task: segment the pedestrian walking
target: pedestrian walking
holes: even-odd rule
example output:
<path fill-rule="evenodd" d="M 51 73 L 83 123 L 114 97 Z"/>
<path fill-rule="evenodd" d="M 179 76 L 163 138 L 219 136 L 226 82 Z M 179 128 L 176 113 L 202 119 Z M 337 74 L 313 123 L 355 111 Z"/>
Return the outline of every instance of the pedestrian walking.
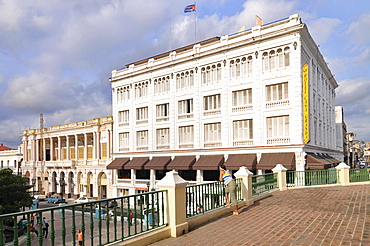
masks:
<path fill-rule="evenodd" d="M 34 226 L 34 222 L 35 218 L 33 212 L 31 215 L 31 225 Z"/>
<path fill-rule="evenodd" d="M 82 230 L 78 230 L 76 235 L 78 243 L 78 245 L 83 245 L 83 235 L 81 231 Z"/>
<path fill-rule="evenodd" d="M 130 211 L 129 218 L 129 225 L 132 226 L 133 225 L 132 221 L 133 217 L 133 215 L 132 211 Z"/>
<path fill-rule="evenodd" d="M 45 218 L 47 217 L 43 217 L 42 225 L 43 237 L 46 238 L 47 238 L 48 234 L 49 223 L 48 219 Z"/>
<path fill-rule="evenodd" d="M 234 208 L 233 214 L 236 215 L 238 215 L 239 214 L 237 202 L 236 193 L 236 183 L 231 174 L 230 171 L 227 170 L 225 165 L 223 164 L 219 166 L 220 173 L 219 178 L 220 181 L 224 181 L 225 187 L 225 191 L 226 205 L 229 206 L 231 202 L 231 204 Z"/>
<path fill-rule="evenodd" d="M 35 232 L 36 236 L 38 236 L 38 231 L 32 224 L 28 225 L 30 226 L 30 232 Z"/>

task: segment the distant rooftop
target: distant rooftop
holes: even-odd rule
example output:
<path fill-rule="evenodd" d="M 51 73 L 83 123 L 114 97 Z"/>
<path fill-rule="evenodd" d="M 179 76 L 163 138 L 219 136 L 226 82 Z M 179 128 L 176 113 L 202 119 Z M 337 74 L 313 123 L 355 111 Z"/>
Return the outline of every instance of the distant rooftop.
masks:
<path fill-rule="evenodd" d="M 0 143 L 0 151 L 13 150 L 12 148 L 8 147 L 3 145 L 3 143 Z"/>

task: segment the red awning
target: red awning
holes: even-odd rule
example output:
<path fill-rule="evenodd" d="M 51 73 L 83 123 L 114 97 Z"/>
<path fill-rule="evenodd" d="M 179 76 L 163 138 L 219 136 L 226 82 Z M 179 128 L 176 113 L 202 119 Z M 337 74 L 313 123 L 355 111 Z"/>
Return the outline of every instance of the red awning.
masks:
<path fill-rule="evenodd" d="M 226 162 L 225 161 L 225 166 L 226 166 L 228 170 L 239 170 L 239 167 L 244 166 L 245 166 L 250 170 L 255 170 L 256 168 L 257 162 L 257 158 L 256 154 L 230 154 L 228 158 Z"/>
<path fill-rule="evenodd" d="M 123 169 L 123 167 L 126 163 L 130 161 L 130 158 L 116 158 L 116 159 L 112 161 L 109 165 L 107 165 L 106 169 Z"/>
<path fill-rule="evenodd" d="M 135 157 L 123 167 L 125 168 L 123 169 L 132 169 L 139 170 L 143 169 L 143 166 L 149 161 L 149 157 Z"/>
<path fill-rule="evenodd" d="M 194 163 L 195 163 L 196 159 L 196 157 L 194 156 L 176 156 L 167 166 L 167 170 L 173 170 L 171 169 L 180 170 L 191 170 Z"/>
<path fill-rule="evenodd" d="M 306 160 L 307 168 L 312 170 L 316 170 L 325 169 L 332 167 L 332 162 L 328 160 L 321 155 L 316 154 L 312 153 L 307 153 Z"/>
<path fill-rule="evenodd" d="M 171 157 L 153 157 L 149 162 L 145 164 L 144 169 L 147 170 L 151 169 L 156 170 L 165 170 L 167 169 L 167 165 L 171 162 Z"/>
<path fill-rule="evenodd" d="M 193 165 L 193 169 L 196 170 L 218 170 L 218 166 L 224 163 L 224 156 L 222 155 L 203 155 L 205 156 L 200 156 L 200 157 L 197 162 Z"/>
<path fill-rule="evenodd" d="M 270 170 L 274 168 L 277 164 L 281 164 L 286 168 L 289 170 L 296 170 L 295 155 L 293 152 L 287 152 L 285 153 L 263 153 L 260 161 L 257 165 L 257 169 L 260 170 Z"/>

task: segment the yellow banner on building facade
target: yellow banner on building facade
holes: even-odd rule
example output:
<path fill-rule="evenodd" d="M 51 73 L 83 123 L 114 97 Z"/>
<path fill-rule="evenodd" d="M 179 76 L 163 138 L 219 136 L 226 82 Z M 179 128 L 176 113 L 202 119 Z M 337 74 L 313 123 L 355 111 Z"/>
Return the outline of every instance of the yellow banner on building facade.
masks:
<path fill-rule="evenodd" d="M 308 70 L 308 66 L 306 63 L 302 68 L 302 80 L 303 84 L 302 89 L 303 87 L 303 94 L 302 92 L 303 98 L 303 139 L 304 143 L 308 143 L 310 141 L 309 132 L 309 89 Z"/>

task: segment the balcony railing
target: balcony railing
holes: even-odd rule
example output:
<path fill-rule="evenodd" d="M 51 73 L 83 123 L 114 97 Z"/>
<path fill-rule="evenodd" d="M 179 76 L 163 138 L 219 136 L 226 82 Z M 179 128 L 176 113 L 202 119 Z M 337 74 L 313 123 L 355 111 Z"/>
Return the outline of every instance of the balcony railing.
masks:
<path fill-rule="evenodd" d="M 76 230 L 82 230 L 84 237 L 84 245 L 106 245 L 118 241 L 128 240 L 131 236 L 135 236 L 157 228 L 166 229 L 176 227 L 176 224 L 167 224 L 171 216 L 187 218 L 194 227 L 196 223 L 204 223 L 212 212 L 217 209 L 216 214 L 220 215 L 220 211 L 231 212 L 229 208 L 224 208 L 225 201 L 224 184 L 220 182 L 209 182 L 209 183 L 185 186 L 180 185 L 170 192 L 166 190 L 142 193 L 136 195 L 107 199 L 81 204 L 62 205 L 57 207 L 33 210 L 17 213 L 0 215 L 0 246 L 4 245 L 3 238 L 5 230 L 14 232 L 11 237 L 7 236 L 13 240 L 12 245 L 43 245 L 44 240 L 50 240 L 52 245 L 56 243 L 63 245 L 76 245 Z M 351 169 L 342 162 L 336 169 L 324 170 L 292 171 L 286 172 L 281 168 L 275 168 L 277 172 L 261 175 L 257 175 L 250 177 L 251 173 L 241 167 L 235 175 L 241 177 L 236 179 L 237 185 L 237 199 L 241 206 L 251 204 L 263 195 L 279 189 L 283 190 L 287 188 L 320 185 L 350 185 L 350 182 L 365 182 L 369 184 L 370 178 L 368 169 Z M 44 216 L 49 219 L 50 239 L 43 239 L 42 234 L 42 220 Z M 160 184 L 161 180 L 155 185 L 166 187 L 177 187 L 176 185 L 169 185 L 169 180 L 179 181 L 179 184 L 183 184 L 183 180 L 175 177 Z M 32 213 L 38 217 L 34 223 L 35 227 L 39 232 L 37 237 L 30 229 Z M 113 216 L 107 216 L 107 209 L 112 210 Z M 179 204 L 175 208 L 166 206 L 171 204 Z M 200 217 L 203 213 L 207 213 L 207 217 Z M 162 229 L 153 233 L 163 233 Z M 173 176 L 179 173 L 171 171 Z M 181 225 L 185 224 L 180 220 Z M 148 182 L 143 180 L 143 184 Z M 175 201 L 179 203 L 170 203 Z"/>
<path fill-rule="evenodd" d="M 191 217 L 195 215 L 203 213 L 216 208 L 223 207 L 225 204 L 225 197 L 224 184 L 221 180 L 217 182 L 213 182 L 204 184 L 192 185 L 186 187 L 186 213 L 187 217 Z M 236 179 L 237 187 L 237 199 L 239 202 L 242 198 L 241 193 L 241 179 Z"/>
<path fill-rule="evenodd" d="M 277 178 L 275 173 L 270 173 L 268 174 L 252 176 L 252 195 L 255 196 L 275 189 L 278 188 L 277 183 Z"/>
<path fill-rule="evenodd" d="M 13 245 L 18 245 L 22 244 L 31 245 L 32 241 L 38 241 L 38 245 L 42 245 L 46 240 L 51 241 L 51 245 L 76 245 L 76 236 L 77 230 L 81 230 L 84 236 L 84 245 L 106 245 L 114 242 L 123 240 L 128 237 L 142 233 L 162 226 L 167 224 L 167 218 L 165 210 L 165 205 L 167 201 L 166 191 L 155 191 L 145 193 L 111 199 L 107 199 L 79 204 L 61 204 L 57 207 L 42 209 L 36 209 L 17 213 L 0 215 L 0 246 L 4 245 L 4 240 L 3 236 L 6 230 L 9 239 L 11 239 Z M 50 240 L 43 237 L 42 225 L 44 216 L 48 220 Z M 113 215 L 109 216 L 107 209 L 112 211 Z M 35 218 L 35 222 L 31 220 L 33 214 Z M 30 229 L 32 223 L 35 230 Z M 9 231 L 13 236 L 9 238 Z"/>
<path fill-rule="evenodd" d="M 339 181 L 337 170 L 335 169 L 330 169 L 326 170 L 317 170 L 295 171 L 288 171 L 286 176 L 287 180 L 287 186 L 290 187 L 306 186 L 319 185 L 335 184 Z"/>

